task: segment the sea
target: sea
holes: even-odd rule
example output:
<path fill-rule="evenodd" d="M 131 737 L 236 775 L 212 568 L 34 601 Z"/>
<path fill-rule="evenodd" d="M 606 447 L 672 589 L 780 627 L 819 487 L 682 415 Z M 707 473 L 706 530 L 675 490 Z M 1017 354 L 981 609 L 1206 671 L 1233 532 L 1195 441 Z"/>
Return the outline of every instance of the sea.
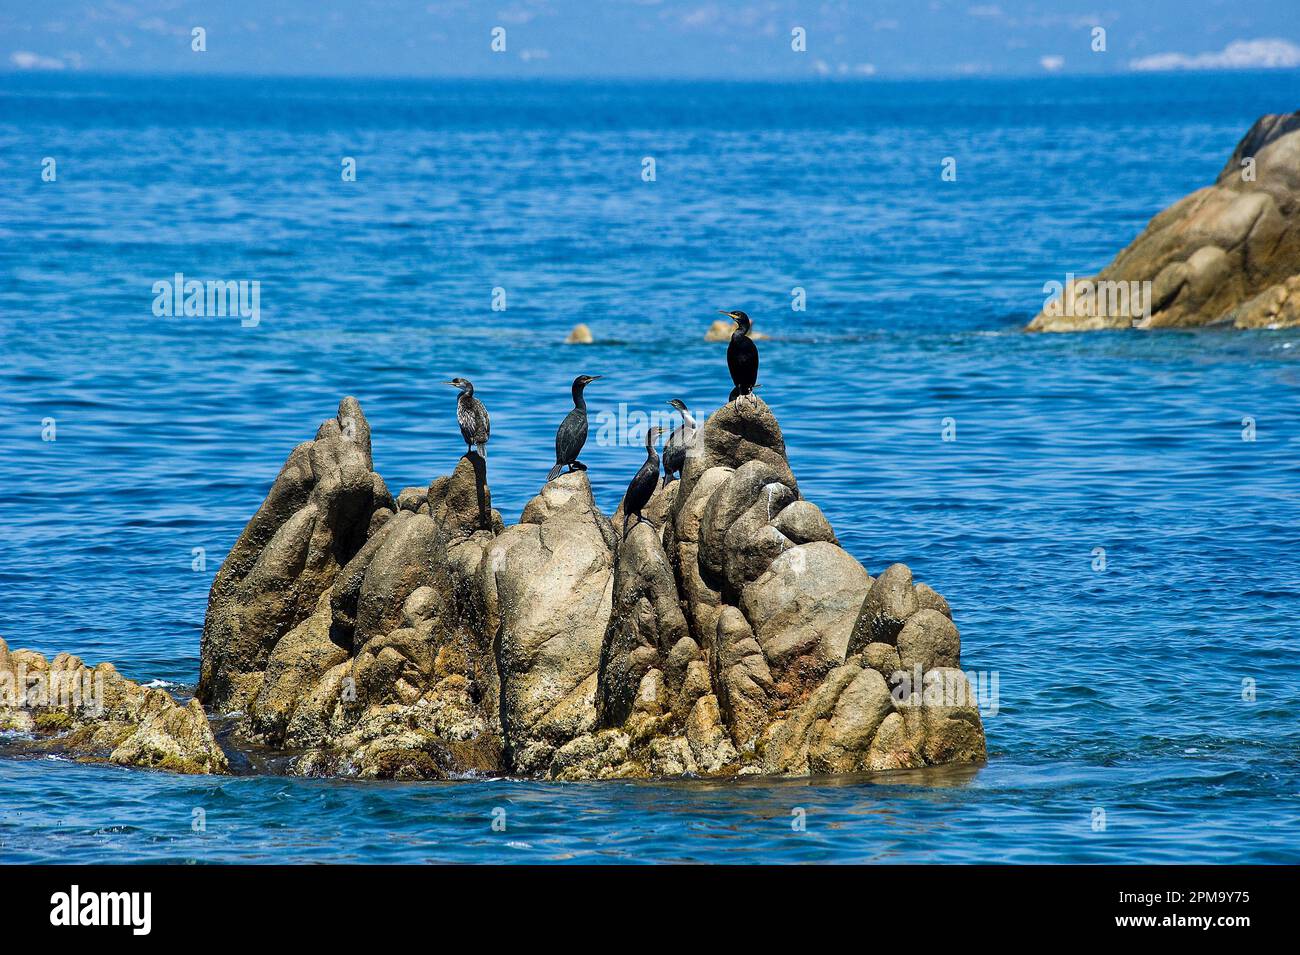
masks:
<path fill-rule="evenodd" d="M 611 513 L 643 458 L 640 427 L 675 397 L 706 414 L 728 398 L 725 346 L 704 339 L 720 308 L 748 311 L 761 340 L 760 394 L 778 416 L 801 489 L 873 575 L 900 560 L 949 599 L 962 636 L 962 668 L 986 678 L 987 765 L 836 779 L 561 783 L 501 778 L 409 783 L 265 776 L 191 777 L 48 758 L 0 758 L 0 862 L 921 863 L 1279 863 L 1300 861 L 1300 329 L 1024 334 L 1053 282 L 1099 270 L 1165 206 L 1214 179 L 1257 117 L 1300 108 L 1300 71 L 794 83 L 361 80 L 0 74 L 0 638 L 50 655 L 64 650 L 183 695 L 194 691 L 207 593 L 217 569 L 291 450 L 354 394 L 372 424 L 375 465 L 394 493 L 449 472 L 462 452 L 449 377 L 469 377 L 493 417 L 488 471 L 494 503 L 511 522 L 543 484 L 573 377 L 589 373 L 593 439 L 584 454 L 600 505 Z M 160 304 L 175 279 L 245 283 L 247 314 L 181 314 Z M 564 344 L 577 323 L 590 326 L 593 345 Z"/>

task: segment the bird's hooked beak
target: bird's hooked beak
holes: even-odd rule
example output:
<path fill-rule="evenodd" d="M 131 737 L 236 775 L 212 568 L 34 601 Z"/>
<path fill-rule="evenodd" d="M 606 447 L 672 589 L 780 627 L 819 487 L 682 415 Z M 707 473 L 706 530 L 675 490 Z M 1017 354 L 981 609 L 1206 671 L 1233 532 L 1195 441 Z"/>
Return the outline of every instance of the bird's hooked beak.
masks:
<path fill-rule="evenodd" d="M 720 314 L 727 316 L 737 327 L 739 327 L 739 323 L 735 316 L 733 312 L 725 310 L 718 310 Z"/>

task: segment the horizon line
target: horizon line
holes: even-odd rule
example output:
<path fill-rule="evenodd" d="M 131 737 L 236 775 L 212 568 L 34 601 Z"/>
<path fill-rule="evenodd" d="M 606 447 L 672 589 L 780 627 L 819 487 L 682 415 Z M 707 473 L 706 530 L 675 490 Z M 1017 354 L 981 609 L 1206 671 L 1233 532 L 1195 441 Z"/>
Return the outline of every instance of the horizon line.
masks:
<path fill-rule="evenodd" d="M 491 76 L 479 74 L 363 73 L 313 73 L 220 71 L 147 71 L 121 70 L 0 68 L 0 78 L 21 77 L 186 80 L 195 79 L 426 82 L 513 82 L 598 83 L 602 82 L 684 84 L 703 82 L 739 85 L 847 85 L 898 82 L 935 82 L 968 81 L 1151 78 L 1166 78 L 1190 75 L 1300 74 L 1300 66 L 1293 67 L 1183 68 L 1164 70 L 1132 69 L 1116 71 L 1046 71 L 914 73 L 910 72 L 832 75 L 807 75 L 791 76 L 757 75 L 738 78 L 733 74 L 704 74 L 661 76 L 637 73 L 621 74 L 568 74 Z"/>

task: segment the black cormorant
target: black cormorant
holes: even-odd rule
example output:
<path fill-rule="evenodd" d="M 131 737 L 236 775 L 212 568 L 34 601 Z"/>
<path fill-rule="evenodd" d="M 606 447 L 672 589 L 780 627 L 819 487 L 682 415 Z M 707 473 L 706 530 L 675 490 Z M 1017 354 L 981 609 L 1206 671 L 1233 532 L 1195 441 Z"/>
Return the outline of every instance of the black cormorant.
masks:
<path fill-rule="evenodd" d="M 588 422 L 584 390 L 587 384 L 603 376 L 579 375 L 572 384 L 572 394 L 574 407 L 565 418 L 557 431 L 555 440 L 556 462 L 548 475 L 547 481 L 555 479 L 566 465 L 571 472 L 576 468 L 582 470 L 587 469 L 577 459 L 585 443 L 588 433 Z"/>
<path fill-rule="evenodd" d="M 675 476 L 680 477 L 689 448 L 694 444 L 697 436 L 697 424 L 684 403 L 679 399 L 673 399 L 667 402 L 681 414 L 683 423 L 671 433 L 664 445 L 663 458 L 663 485 L 667 486 Z"/>
<path fill-rule="evenodd" d="M 733 401 L 742 395 L 751 395 L 757 382 L 759 359 L 757 347 L 748 334 L 753 323 L 744 311 L 718 311 L 728 316 L 738 325 L 733 333 L 728 347 L 727 360 L 734 387 L 729 396 L 729 401 Z"/>
<path fill-rule="evenodd" d="M 655 447 L 657 439 L 665 430 L 659 427 L 651 427 L 647 429 L 646 442 L 647 458 L 629 484 L 622 503 L 624 514 L 623 536 L 626 541 L 629 518 L 635 514 L 639 523 L 642 519 L 641 511 L 653 495 L 659 479 L 659 456 Z"/>
<path fill-rule="evenodd" d="M 457 418 L 461 433 L 467 445 L 467 453 L 476 446 L 480 457 L 486 457 L 486 447 L 490 434 L 490 421 L 488 413 L 483 403 L 474 397 L 474 386 L 469 380 L 459 377 L 446 382 L 461 391 L 457 401 Z"/>

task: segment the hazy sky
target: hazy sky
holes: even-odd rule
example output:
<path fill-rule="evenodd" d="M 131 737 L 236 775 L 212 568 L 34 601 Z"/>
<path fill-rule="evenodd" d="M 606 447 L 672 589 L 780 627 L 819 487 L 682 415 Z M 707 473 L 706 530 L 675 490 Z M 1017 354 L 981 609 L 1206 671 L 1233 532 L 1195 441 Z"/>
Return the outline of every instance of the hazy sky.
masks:
<path fill-rule="evenodd" d="M 807 78 L 1027 74 L 1300 66 L 1300 0 L 1070 0 L 860 0 L 438 0 L 412 3 L 390 0 L 0 0 L 0 69 L 170 73 L 523 77 L 601 76 Z M 191 50 L 194 27 L 206 30 L 206 52 Z M 794 28 L 805 31 L 806 52 L 791 49 Z M 492 31 L 504 28 L 505 52 L 492 51 Z M 1095 27 L 1105 29 L 1105 52 L 1093 51 Z"/>

